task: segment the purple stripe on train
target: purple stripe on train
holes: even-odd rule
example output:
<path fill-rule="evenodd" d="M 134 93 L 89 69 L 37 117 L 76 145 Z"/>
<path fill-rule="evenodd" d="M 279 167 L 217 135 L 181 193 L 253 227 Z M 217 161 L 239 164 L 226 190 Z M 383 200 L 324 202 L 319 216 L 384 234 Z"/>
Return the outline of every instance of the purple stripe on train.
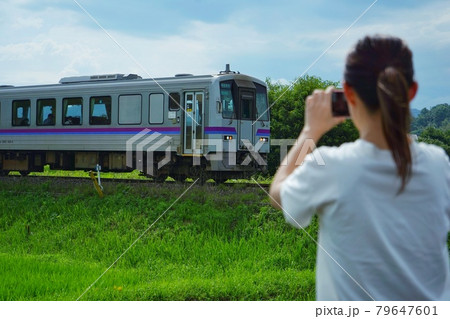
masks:
<path fill-rule="evenodd" d="M 256 136 L 270 136 L 270 129 L 258 129 L 256 133 Z"/>
<path fill-rule="evenodd" d="M 0 135 L 97 135 L 120 134 L 128 135 L 131 134 L 137 134 L 146 129 L 150 130 L 147 134 L 157 133 L 164 134 L 172 135 L 176 135 L 180 133 L 180 127 L 149 127 L 147 128 L 139 127 L 137 128 L 70 128 L 40 129 L 14 129 L 0 130 Z"/>
<path fill-rule="evenodd" d="M 236 129 L 233 127 L 205 127 L 204 131 L 206 135 L 207 134 L 227 134 L 236 135 Z"/>

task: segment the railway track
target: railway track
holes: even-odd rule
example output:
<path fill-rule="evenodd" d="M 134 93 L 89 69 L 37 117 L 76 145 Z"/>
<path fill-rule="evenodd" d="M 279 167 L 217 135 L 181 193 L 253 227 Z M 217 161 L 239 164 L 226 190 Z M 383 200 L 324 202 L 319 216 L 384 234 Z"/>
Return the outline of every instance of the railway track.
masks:
<path fill-rule="evenodd" d="M 15 175 L 1 176 L 0 181 L 20 181 L 27 180 L 38 183 L 43 183 L 49 181 L 61 183 L 85 184 L 92 184 L 93 182 L 87 172 L 85 177 L 61 176 L 37 176 L 33 175 L 23 176 Z M 171 180 L 162 181 L 155 181 L 150 178 L 146 179 L 128 178 L 119 178 L 101 177 L 101 185 L 114 184 L 144 184 L 164 186 L 165 185 L 191 185 L 196 180 L 187 180 L 183 182 L 179 182 Z M 226 187 L 253 188 L 261 188 L 268 189 L 270 185 L 269 183 L 258 183 L 254 181 L 233 181 L 231 180 L 223 183 L 216 183 L 212 181 L 208 181 L 203 184 L 209 187 L 219 187 L 217 186 Z M 199 182 L 197 186 L 202 186 Z"/>

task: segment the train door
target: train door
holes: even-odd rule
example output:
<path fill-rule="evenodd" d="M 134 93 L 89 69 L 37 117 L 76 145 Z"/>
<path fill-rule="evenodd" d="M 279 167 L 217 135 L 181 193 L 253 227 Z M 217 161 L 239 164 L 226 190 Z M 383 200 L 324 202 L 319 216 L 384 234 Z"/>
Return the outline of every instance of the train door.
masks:
<path fill-rule="evenodd" d="M 253 124 L 255 113 L 254 115 L 255 103 L 255 91 L 248 89 L 240 89 L 239 92 L 240 107 L 239 110 L 239 117 L 240 121 L 238 121 L 239 147 L 241 149 L 245 147 L 243 141 L 243 140 L 247 140 L 254 144 Z"/>
<path fill-rule="evenodd" d="M 184 154 L 202 154 L 203 125 L 204 109 L 204 96 L 203 92 L 185 92 L 185 103 L 184 107 L 185 109 L 184 136 Z"/>

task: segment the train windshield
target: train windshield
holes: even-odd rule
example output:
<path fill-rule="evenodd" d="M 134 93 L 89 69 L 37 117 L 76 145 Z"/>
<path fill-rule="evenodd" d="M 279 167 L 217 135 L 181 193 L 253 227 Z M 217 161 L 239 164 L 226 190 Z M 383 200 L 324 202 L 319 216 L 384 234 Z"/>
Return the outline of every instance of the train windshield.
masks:
<path fill-rule="evenodd" d="M 269 113 L 267 99 L 267 91 L 265 87 L 259 84 L 255 83 L 256 87 L 256 99 L 257 117 L 256 115 L 257 120 L 266 121 L 270 120 L 269 119 Z"/>
<path fill-rule="evenodd" d="M 269 121 L 269 115 L 267 97 L 267 90 L 265 86 L 254 82 L 248 82 L 247 86 L 237 88 L 236 83 L 232 80 L 227 81 L 220 82 L 220 92 L 222 108 L 222 114 L 223 118 L 235 118 L 237 113 L 241 119 L 265 121 Z M 239 107 L 240 111 L 236 112 L 236 104 L 233 97 L 239 93 L 239 94 L 243 94 L 241 103 Z M 255 92 L 256 94 L 256 104 L 255 101 Z"/>

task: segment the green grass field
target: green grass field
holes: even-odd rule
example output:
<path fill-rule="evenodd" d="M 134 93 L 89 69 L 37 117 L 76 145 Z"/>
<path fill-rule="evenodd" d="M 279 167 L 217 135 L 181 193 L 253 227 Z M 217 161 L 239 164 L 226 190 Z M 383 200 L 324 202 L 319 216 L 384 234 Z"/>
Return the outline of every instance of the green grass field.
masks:
<path fill-rule="evenodd" d="M 231 187 L 206 185 L 202 186 L 195 185 L 88 291 L 82 296 L 81 300 L 311 300 L 315 299 L 314 274 L 316 245 L 306 234 L 287 225 L 281 213 L 270 207 L 267 196 L 261 189 L 235 185 Z M 99 198 L 90 181 L 82 179 L 78 182 L 50 181 L 10 177 L 0 179 L 0 300 L 76 300 L 191 184 L 166 183 L 162 184 L 111 184 L 104 180 L 105 198 Z M 318 223 L 314 222 L 306 231 L 316 237 Z"/>

